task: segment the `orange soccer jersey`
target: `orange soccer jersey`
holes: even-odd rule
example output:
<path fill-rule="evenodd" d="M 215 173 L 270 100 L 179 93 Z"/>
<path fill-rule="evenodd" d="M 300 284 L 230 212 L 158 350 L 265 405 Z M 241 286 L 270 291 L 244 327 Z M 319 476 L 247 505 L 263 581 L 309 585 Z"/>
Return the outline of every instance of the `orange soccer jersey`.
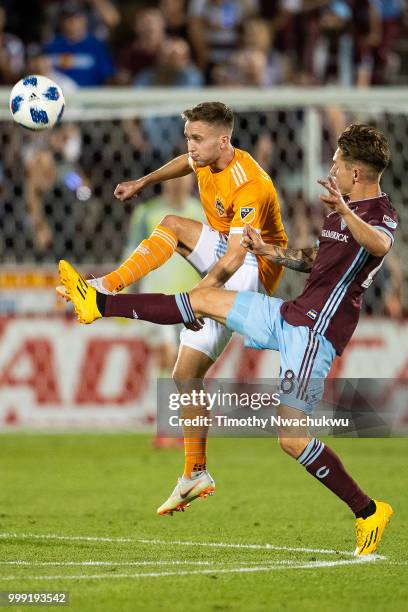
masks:
<path fill-rule="evenodd" d="M 237 234 L 242 233 L 246 222 L 259 231 L 264 241 L 283 247 L 287 247 L 287 238 L 282 222 L 278 197 L 271 178 L 246 151 L 235 149 L 233 159 L 225 169 L 216 173 L 212 172 L 209 166 L 201 167 L 192 166 L 197 177 L 201 200 L 208 223 L 214 229 L 224 234 Z M 282 273 L 282 267 L 269 261 L 262 257 L 258 257 L 259 277 L 268 294 L 272 295 L 276 288 Z"/>

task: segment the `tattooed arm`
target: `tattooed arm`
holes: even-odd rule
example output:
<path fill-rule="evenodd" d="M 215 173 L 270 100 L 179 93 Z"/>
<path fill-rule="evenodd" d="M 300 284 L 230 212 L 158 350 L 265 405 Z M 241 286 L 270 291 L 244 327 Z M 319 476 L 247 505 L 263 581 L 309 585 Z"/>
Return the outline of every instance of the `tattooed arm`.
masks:
<path fill-rule="evenodd" d="M 265 257 L 278 264 L 280 264 L 288 268 L 301 272 L 310 272 L 317 254 L 318 248 L 316 247 L 305 248 L 301 249 L 287 248 L 286 249 L 272 245 L 265 245 L 269 248 L 267 253 L 265 253 Z"/>
<path fill-rule="evenodd" d="M 284 248 L 265 243 L 260 236 L 250 225 L 246 225 L 244 231 L 241 243 L 248 251 L 256 255 L 263 256 L 275 263 L 280 264 L 288 268 L 301 272 L 310 272 L 318 251 L 318 247 L 313 247 L 300 249 L 288 248 Z"/>

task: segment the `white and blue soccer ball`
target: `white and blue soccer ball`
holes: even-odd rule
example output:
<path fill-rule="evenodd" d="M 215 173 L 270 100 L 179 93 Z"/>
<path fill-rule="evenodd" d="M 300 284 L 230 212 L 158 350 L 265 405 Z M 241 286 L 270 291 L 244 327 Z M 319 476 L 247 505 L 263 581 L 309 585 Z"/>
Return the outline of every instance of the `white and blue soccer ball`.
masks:
<path fill-rule="evenodd" d="M 10 110 L 14 120 L 20 125 L 31 130 L 43 130 L 51 128 L 61 120 L 63 114 L 65 103 L 63 93 L 59 85 L 47 77 L 40 75 L 30 75 L 23 78 L 13 87 L 10 97 Z"/>

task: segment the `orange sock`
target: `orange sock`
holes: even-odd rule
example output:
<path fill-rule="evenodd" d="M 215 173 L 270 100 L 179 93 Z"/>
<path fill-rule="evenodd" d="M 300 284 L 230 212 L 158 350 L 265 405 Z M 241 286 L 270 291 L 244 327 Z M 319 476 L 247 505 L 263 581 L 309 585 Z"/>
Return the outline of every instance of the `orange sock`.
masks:
<path fill-rule="evenodd" d="M 193 472 L 197 471 L 206 470 L 207 450 L 207 438 L 196 438 L 184 437 L 185 458 L 184 477 L 191 478 Z"/>
<path fill-rule="evenodd" d="M 165 263 L 173 254 L 177 246 L 177 235 L 163 225 L 158 225 L 149 238 L 142 241 L 141 243 L 125 262 L 120 265 L 116 270 L 103 277 L 104 286 L 110 291 L 120 291 L 126 287 L 137 281 Z"/>

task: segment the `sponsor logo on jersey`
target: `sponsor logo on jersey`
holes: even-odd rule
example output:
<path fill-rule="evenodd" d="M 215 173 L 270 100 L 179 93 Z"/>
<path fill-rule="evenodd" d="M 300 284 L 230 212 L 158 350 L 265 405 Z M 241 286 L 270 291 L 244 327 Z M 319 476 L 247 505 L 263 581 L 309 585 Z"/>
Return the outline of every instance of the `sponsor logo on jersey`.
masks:
<path fill-rule="evenodd" d="M 392 229 L 396 229 L 398 224 L 398 223 L 388 216 L 384 214 L 383 219 L 383 223 Z"/>
<path fill-rule="evenodd" d="M 318 312 L 315 310 L 314 309 L 310 309 L 307 313 L 307 316 L 313 320 L 315 320 L 318 315 Z"/>
<path fill-rule="evenodd" d="M 334 240 L 343 242 L 348 243 L 348 236 L 332 230 L 327 230 L 323 229 L 321 235 L 323 237 L 334 239 Z"/>
<path fill-rule="evenodd" d="M 256 209 L 253 207 L 241 207 L 240 210 L 240 219 L 246 223 L 251 223 L 255 218 Z"/>
<path fill-rule="evenodd" d="M 221 200 L 218 197 L 215 202 L 215 207 L 219 216 L 224 216 L 225 214 L 225 210 Z"/>

